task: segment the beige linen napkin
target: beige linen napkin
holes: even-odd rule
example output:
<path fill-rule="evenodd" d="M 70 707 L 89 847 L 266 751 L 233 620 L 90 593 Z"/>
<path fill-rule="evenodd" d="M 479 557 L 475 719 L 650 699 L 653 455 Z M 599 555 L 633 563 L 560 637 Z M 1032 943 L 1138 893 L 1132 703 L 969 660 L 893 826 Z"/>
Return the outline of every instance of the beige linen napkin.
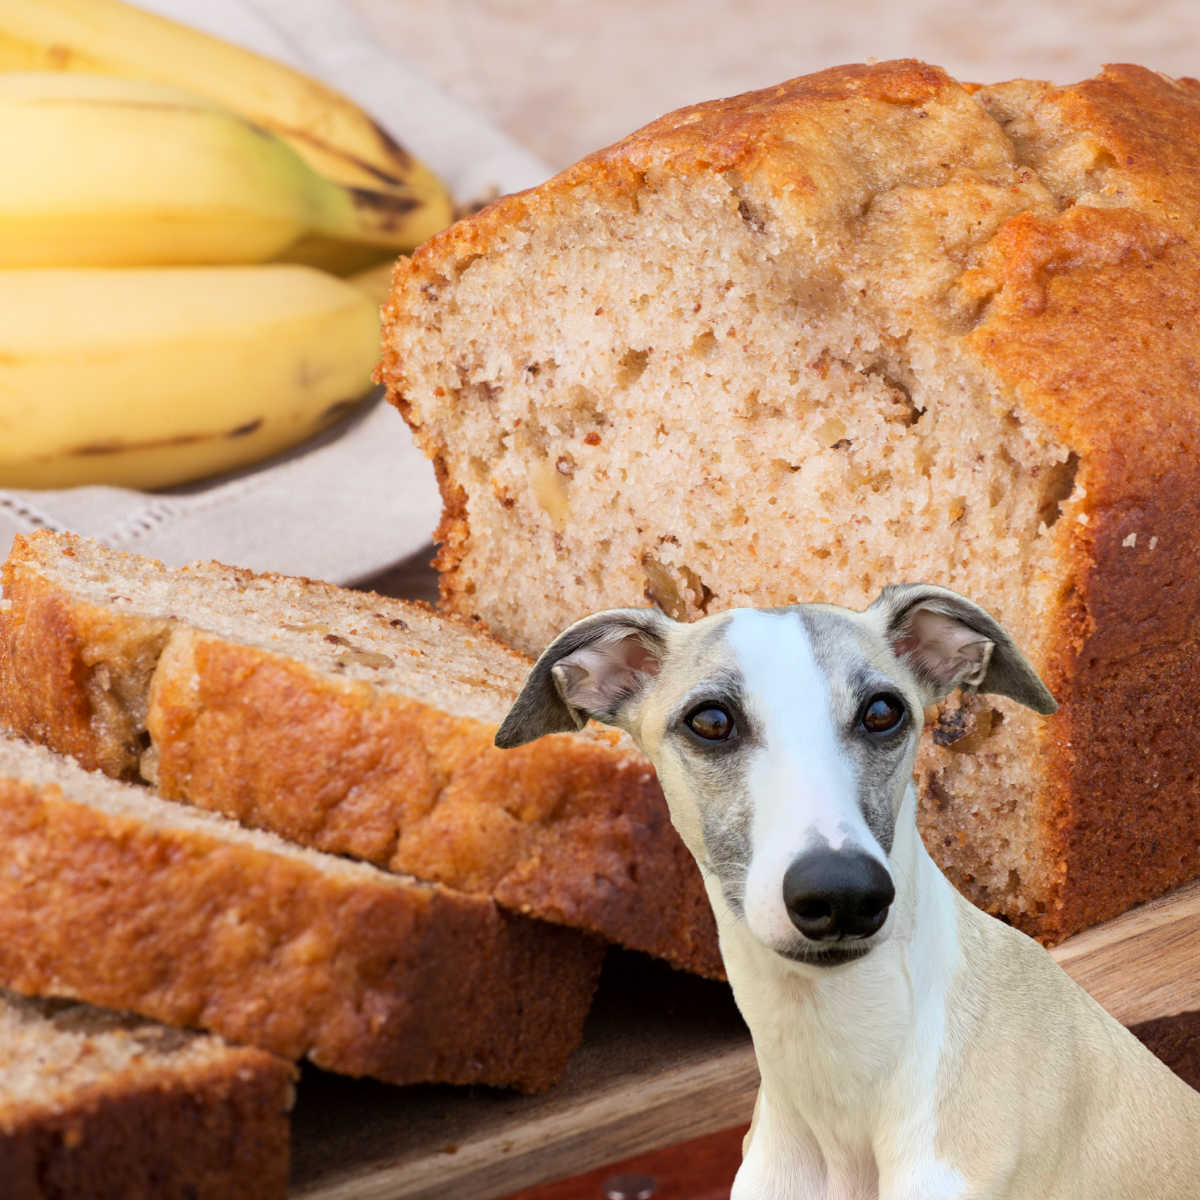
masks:
<path fill-rule="evenodd" d="M 174 564 L 210 557 L 236 565 L 349 583 L 369 578 L 428 544 L 441 508 L 430 464 L 415 447 L 400 415 L 379 399 L 313 443 L 258 468 L 193 487 L 155 494 L 105 487 L 47 491 L 0 491 L 0 558 L 7 555 L 13 535 L 38 528 L 67 529 Z M 549 173 L 543 164 L 423 77 L 415 67 L 387 53 L 345 0 L 141 0 L 142 5 L 293 65 L 347 93 L 446 180 L 459 203 L 495 190 L 512 191 L 538 183 Z"/>

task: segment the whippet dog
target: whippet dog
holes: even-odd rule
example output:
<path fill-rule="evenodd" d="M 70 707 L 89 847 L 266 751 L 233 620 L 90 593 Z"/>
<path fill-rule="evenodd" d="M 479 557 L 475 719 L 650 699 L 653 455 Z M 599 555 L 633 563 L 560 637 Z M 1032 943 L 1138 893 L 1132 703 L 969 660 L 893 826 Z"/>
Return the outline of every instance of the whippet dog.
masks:
<path fill-rule="evenodd" d="M 965 902 L 936 867 L 918 836 L 913 765 L 925 708 L 957 688 L 1000 694 L 1047 715 L 1057 704 L 1008 634 L 983 609 L 951 591 L 928 585 L 889 586 L 863 613 L 825 605 L 725 612 L 685 625 L 647 608 L 601 612 L 570 626 L 543 654 L 495 737 L 506 748 L 595 720 L 627 730 L 656 768 L 674 825 L 698 863 L 714 911 L 728 977 L 753 1039 L 762 1083 L 731 1200 L 1196 1200 L 1200 1195 L 1200 1098 L 1069 978 L 1037 943 Z"/>

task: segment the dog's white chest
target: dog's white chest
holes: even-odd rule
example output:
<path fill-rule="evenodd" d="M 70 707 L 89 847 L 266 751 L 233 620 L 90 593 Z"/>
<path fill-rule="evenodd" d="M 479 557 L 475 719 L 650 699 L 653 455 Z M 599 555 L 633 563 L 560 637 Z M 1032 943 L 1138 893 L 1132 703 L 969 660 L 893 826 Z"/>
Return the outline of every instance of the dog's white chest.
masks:
<path fill-rule="evenodd" d="M 896 943 L 882 948 L 851 971 L 830 977 L 818 986 L 775 965 L 774 955 L 764 954 L 739 925 L 722 922 L 723 948 L 737 998 L 753 1034 L 763 1082 L 754 1128 L 731 1200 L 960 1200 L 968 1193 L 965 1178 L 938 1156 L 938 1071 L 946 1046 L 945 991 L 927 978 L 910 979 L 906 957 Z"/>
<path fill-rule="evenodd" d="M 957 1169 L 939 1159 L 935 1150 L 936 1130 L 930 1105 L 920 1104 L 900 1117 L 890 1099 L 883 1098 L 884 1111 L 869 1101 L 860 1109 L 855 1105 L 830 1104 L 825 1096 L 819 1108 L 802 1101 L 800 1091 L 775 1105 L 764 1087 L 753 1134 L 730 1200 L 963 1200 L 968 1193 L 965 1179 Z"/>

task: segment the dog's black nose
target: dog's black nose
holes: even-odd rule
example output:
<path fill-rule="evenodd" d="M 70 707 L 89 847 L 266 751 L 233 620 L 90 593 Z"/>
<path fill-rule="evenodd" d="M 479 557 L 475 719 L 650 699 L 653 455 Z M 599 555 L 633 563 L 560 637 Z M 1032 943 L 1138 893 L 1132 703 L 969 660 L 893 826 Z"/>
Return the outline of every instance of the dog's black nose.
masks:
<path fill-rule="evenodd" d="M 832 852 L 827 850 L 810 852 L 796 859 L 786 872 L 783 882 L 783 898 L 792 923 L 807 937 L 816 941 L 870 936 L 882 926 L 895 894 L 893 882 L 885 867 L 874 857 L 859 851 Z"/>

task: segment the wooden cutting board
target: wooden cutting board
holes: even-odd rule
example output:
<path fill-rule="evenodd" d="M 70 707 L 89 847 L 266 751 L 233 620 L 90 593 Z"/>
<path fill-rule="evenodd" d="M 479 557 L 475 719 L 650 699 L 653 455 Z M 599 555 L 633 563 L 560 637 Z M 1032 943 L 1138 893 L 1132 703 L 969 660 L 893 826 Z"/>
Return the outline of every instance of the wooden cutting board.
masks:
<path fill-rule="evenodd" d="M 1108 922 L 1077 934 L 1050 952 L 1062 967 L 1115 1017 L 1127 1026 L 1200 1008 L 1200 881 L 1196 881 L 1166 896 L 1146 903 Z"/>
<path fill-rule="evenodd" d="M 396 1088 L 309 1072 L 302 1079 L 294 1125 L 293 1196 L 315 1200 L 489 1200 L 537 1182 L 576 1174 L 617 1159 L 749 1121 L 757 1079 L 752 1049 L 726 986 L 681 975 L 636 954 L 611 953 L 583 1043 L 562 1086 L 543 1096 L 520 1097 L 484 1089 Z M 1199 881 L 1073 938 L 1051 952 L 1067 971 L 1123 1023 L 1132 1024 L 1200 1008 L 1200 885 Z"/>

